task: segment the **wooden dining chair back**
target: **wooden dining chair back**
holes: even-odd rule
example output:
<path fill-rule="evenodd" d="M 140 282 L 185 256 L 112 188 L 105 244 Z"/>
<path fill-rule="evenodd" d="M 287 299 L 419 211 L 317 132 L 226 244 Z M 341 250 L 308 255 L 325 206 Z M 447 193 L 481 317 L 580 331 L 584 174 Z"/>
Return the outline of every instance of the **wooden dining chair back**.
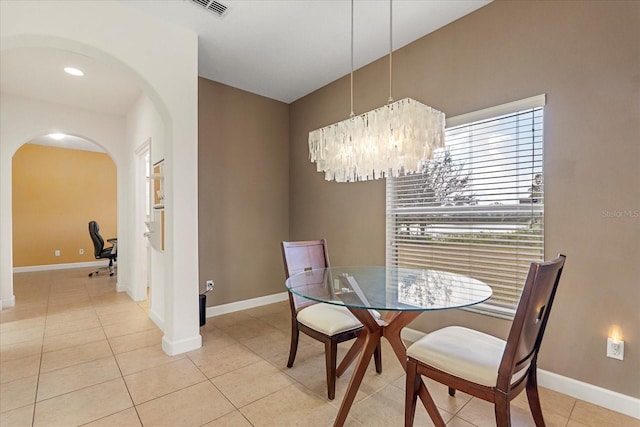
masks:
<path fill-rule="evenodd" d="M 537 388 L 537 358 L 566 257 L 560 254 L 555 260 L 531 264 L 509 334 L 506 341 L 474 330 L 455 326 L 448 327 L 432 332 L 419 340 L 408 348 L 405 420 L 405 426 L 413 425 L 417 395 L 421 385 L 420 374 L 449 386 L 449 395 L 454 396 L 456 389 L 493 403 L 497 427 L 510 426 L 510 403 L 525 387 L 531 412 L 536 426 L 545 426 Z M 430 396 L 427 391 L 427 409 L 436 427 L 445 425 Z"/>
<path fill-rule="evenodd" d="M 514 319 L 507 339 L 507 343 L 498 373 L 497 388 L 505 390 L 512 386 L 512 378 L 523 369 L 527 369 L 536 363 L 538 354 L 564 264 L 565 256 L 561 254 L 557 259 L 544 263 L 532 263 Z M 520 383 L 525 381 L 521 378 Z"/>
<path fill-rule="evenodd" d="M 282 251 L 286 278 L 306 270 L 329 268 L 329 260 L 326 239 L 321 240 L 292 242 L 282 242 Z M 296 311 L 317 302 L 301 297 L 289 292 L 289 297 Z"/>
<path fill-rule="evenodd" d="M 296 356 L 300 331 L 311 337 L 324 343 L 325 347 L 325 354 L 327 393 L 329 399 L 334 399 L 336 377 L 342 373 L 337 371 L 337 344 L 356 338 L 364 327 L 346 307 L 312 301 L 288 292 L 292 317 L 290 350 L 287 367 L 292 368 Z M 326 239 L 321 240 L 289 242 L 281 242 L 286 277 L 308 270 L 326 268 L 330 267 Z M 376 370 L 381 373 L 380 348 L 376 352 Z M 325 282 L 320 282 L 317 286 L 323 286 Z"/>

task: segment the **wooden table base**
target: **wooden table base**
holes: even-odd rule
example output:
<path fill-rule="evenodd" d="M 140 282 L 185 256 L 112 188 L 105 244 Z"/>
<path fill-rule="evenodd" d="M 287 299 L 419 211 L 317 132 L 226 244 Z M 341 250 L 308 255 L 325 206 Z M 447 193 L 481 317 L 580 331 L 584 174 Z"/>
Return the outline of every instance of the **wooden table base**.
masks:
<path fill-rule="evenodd" d="M 348 308 L 360 320 L 364 327 L 358 338 L 344 358 L 337 370 L 338 376 L 342 375 L 347 368 L 359 353 L 359 357 L 335 421 L 334 427 L 342 427 L 344 424 L 376 347 L 383 336 L 387 339 L 406 372 L 406 347 L 401 338 L 401 330 L 422 313 L 422 311 L 391 311 L 383 319 L 377 320 L 365 309 Z M 420 383 L 419 396 L 428 411 L 437 410 L 432 399 L 423 383 Z"/>

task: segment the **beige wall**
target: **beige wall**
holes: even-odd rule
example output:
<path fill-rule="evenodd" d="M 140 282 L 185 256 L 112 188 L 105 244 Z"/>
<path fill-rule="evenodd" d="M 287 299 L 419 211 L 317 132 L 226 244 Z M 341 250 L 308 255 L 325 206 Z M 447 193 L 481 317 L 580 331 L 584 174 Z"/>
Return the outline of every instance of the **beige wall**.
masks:
<path fill-rule="evenodd" d="M 215 290 L 207 295 L 208 305 L 217 305 L 284 292 L 284 276 L 279 242 L 287 239 L 289 232 L 289 128 L 289 105 L 201 78 L 199 82 L 199 153 L 198 157 L 199 179 L 199 244 L 200 286 L 203 290 L 205 280 L 212 279 L 216 282 Z"/>
<path fill-rule="evenodd" d="M 100 224 L 101 234 L 105 239 L 117 236 L 116 221 L 116 167 L 109 154 L 30 144 L 25 144 L 15 153 L 12 164 L 13 182 L 13 246 L 14 266 L 18 267 L 83 262 L 95 261 L 93 245 L 88 232 L 88 222 L 95 219 Z M 55 250 L 60 250 L 60 257 L 54 256 Z M 79 249 L 84 249 L 84 255 L 79 255 Z"/>
<path fill-rule="evenodd" d="M 545 150 L 546 258 L 564 252 L 568 258 L 540 358 L 541 368 L 634 397 L 640 397 L 640 309 L 640 192 L 637 187 L 640 182 L 640 2 L 495 2 L 394 53 L 394 99 L 411 96 L 452 116 L 544 93 L 548 94 L 545 112 Z M 327 183 L 308 160 L 307 132 L 349 116 L 348 81 L 345 77 L 293 103 L 290 109 L 291 239 L 327 238 L 332 264 L 385 263 L 385 181 L 345 184 Z M 388 66 L 385 58 L 355 73 L 355 110 L 359 114 L 386 103 Z M 496 334 L 507 334 L 508 322 L 463 312 L 425 313 L 411 326 L 424 330 L 455 323 L 478 326 Z M 620 327 L 626 344 L 624 362 L 605 358 L 606 337 L 612 324 Z M 605 212 L 629 212 L 632 216 L 608 217 Z"/>

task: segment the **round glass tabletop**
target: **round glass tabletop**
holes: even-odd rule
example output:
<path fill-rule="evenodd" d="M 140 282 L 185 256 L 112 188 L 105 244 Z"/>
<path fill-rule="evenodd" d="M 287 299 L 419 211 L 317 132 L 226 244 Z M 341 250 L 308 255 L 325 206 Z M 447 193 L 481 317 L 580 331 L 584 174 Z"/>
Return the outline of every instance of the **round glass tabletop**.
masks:
<path fill-rule="evenodd" d="M 390 268 L 379 266 L 347 266 L 308 270 L 293 275 L 285 281 L 287 289 L 297 296 L 316 301 L 356 308 L 399 311 L 420 311 L 458 308 L 480 303 L 490 298 L 492 294 L 491 288 L 479 280 L 459 274 L 435 270 L 394 267 Z"/>

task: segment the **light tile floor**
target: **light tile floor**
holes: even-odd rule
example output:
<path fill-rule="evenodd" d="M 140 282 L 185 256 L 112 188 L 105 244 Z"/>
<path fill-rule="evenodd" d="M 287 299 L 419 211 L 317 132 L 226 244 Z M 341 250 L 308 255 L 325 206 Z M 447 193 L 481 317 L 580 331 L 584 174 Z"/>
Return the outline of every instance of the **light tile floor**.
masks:
<path fill-rule="evenodd" d="M 185 426 L 331 426 L 347 385 L 350 372 L 338 380 L 335 401 L 326 400 L 323 345 L 303 335 L 294 368 L 286 369 L 290 323 L 288 303 L 284 302 L 208 319 L 202 330 L 203 348 L 170 358 L 161 349 L 161 333 L 149 319 L 147 303 L 134 303 L 126 294 L 114 292 L 115 279 L 105 275 L 89 278 L 85 269 L 15 274 L 14 279 L 16 306 L 0 312 L 0 426 Z M 383 373 L 378 376 L 371 365 L 349 416 L 347 426 L 401 426 L 403 422 L 404 372 L 386 344 L 383 349 Z M 541 389 L 542 402 L 547 424 L 551 426 L 640 426 L 640 421 L 546 389 Z M 445 387 L 429 382 L 429 387 L 449 427 L 494 426 L 492 405 L 460 393 L 454 398 L 448 397 Z M 523 393 L 511 405 L 514 426 L 534 426 Z M 415 425 L 431 425 L 424 409 L 419 406 Z M 347 345 L 340 347 L 341 355 L 346 351 Z"/>

